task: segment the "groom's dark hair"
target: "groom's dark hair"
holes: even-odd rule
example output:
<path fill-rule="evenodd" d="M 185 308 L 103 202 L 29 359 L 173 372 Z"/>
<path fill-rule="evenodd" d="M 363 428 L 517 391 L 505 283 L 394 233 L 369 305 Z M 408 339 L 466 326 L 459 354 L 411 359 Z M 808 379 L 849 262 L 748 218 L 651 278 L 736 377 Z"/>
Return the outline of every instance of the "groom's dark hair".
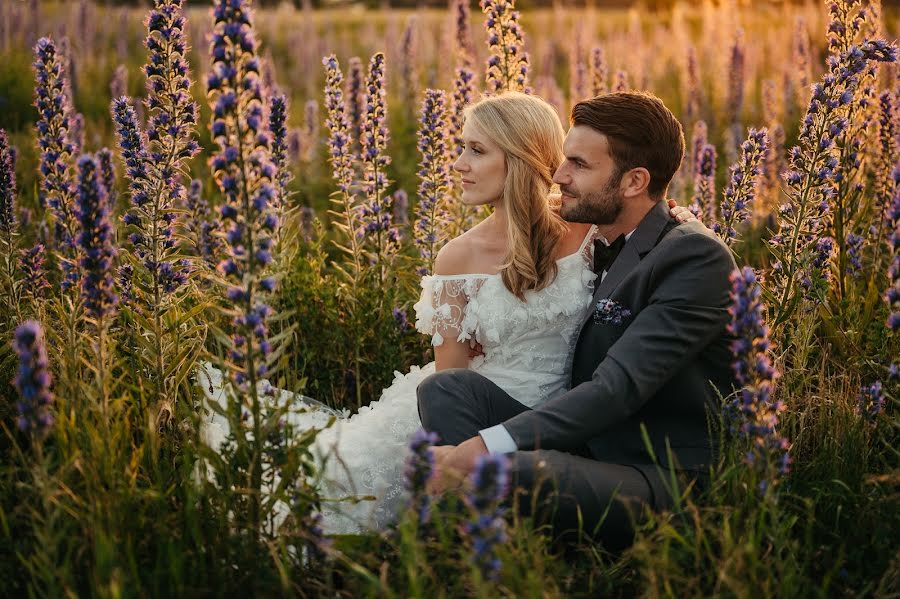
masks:
<path fill-rule="evenodd" d="M 618 177 L 632 168 L 643 167 L 649 171 L 651 178 L 647 192 L 651 197 L 660 198 L 683 160 L 685 144 L 682 126 L 672 113 L 657 96 L 643 92 L 618 92 L 602 95 L 577 103 L 571 111 L 571 124 L 588 126 L 608 137 L 611 157 L 616 165 Z"/>

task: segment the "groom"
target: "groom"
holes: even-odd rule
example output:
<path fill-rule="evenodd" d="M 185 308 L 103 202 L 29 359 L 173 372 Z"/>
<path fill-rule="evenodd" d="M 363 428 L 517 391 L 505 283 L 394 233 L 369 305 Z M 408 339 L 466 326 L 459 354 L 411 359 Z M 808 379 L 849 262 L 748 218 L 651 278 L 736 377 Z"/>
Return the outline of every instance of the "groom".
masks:
<path fill-rule="evenodd" d="M 570 222 L 595 223 L 605 239 L 595 241 L 595 308 L 585 321 L 571 359 L 571 391 L 530 410 L 484 377 L 467 369 L 444 370 L 428 377 L 418 387 L 419 413 L 424 429 L 436 432 L 445 446 L 436 448 L 438 488 L 453 474 L 467 475 L 481 453 L 505 453 L 511 458 L 511 481 L 523 512 L 551 525 L 560 535 L 582 527 L 614 550 L 627 546 L 633 538 L 632 521 L 644 508 L 661 509 L 671 506 L 671 475 L 683 479 L 700 477 L 713 458 L 714 442 L 706 416 L 721 410 L 716 393 L 729 394 L 732 383 L 728 333 L 729 275 L 736 266 L 729 250 L 699 221 L 677 224 L 668 214 L 665 191 L 684 156 L 682 125 L 657 97 L 642 93 L 612 93 L 581 102 L 574 106 L 564 148 L 565 159 L 553 177 L 563 193 L 561 215 Z"/>

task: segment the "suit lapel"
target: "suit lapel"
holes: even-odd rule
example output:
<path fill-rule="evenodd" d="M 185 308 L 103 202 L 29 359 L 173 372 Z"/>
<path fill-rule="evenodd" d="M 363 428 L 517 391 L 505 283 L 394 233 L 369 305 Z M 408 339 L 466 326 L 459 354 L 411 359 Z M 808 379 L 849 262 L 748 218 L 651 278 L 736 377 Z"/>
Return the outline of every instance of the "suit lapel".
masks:
<path fill-rule="evenodd" d="M 609 297 L 624 277 L 636 267 L 646 254 L 650 252 L 659 240 L 664 229 L 671 220 L 668 214 L 668 207 L 665 201 L 660 201 L 652 208 L 640 223 L 631 237 L 623 247 L 619 255 L 603 280 L 597 287 L 594 294 L 595 299 Z"/>
<path fill-rule="evenodd" d="M 608 298 L 626 275 L 632 271 L 661 238 L 664 231 L 669 224 L 673 223 L 668 214 L 668 207 L 665 201 L 660 201 L 652 208 L 640 223 L 631 237 L 626 243 L 604 279 L 595 289 L 593 296 L 594 303 L 603 298 Z M 594 314 L 590 310 L 582 323 L 582 327 L 590 321 Z"/>

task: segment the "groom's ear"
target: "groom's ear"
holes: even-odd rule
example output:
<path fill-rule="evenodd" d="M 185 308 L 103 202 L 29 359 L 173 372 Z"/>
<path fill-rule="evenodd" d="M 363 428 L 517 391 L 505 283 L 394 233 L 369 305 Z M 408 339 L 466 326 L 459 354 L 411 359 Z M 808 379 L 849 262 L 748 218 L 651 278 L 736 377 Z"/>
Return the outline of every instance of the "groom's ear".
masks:
<path fill-rule="evenodd" d="M 644 167 L 636 167 L 624 173 L 621 183 L 621 187 L 622 193 L 625 198 L 629 198 L 644 195 L 647 193 L 651 178 L 649 171 Z"/>

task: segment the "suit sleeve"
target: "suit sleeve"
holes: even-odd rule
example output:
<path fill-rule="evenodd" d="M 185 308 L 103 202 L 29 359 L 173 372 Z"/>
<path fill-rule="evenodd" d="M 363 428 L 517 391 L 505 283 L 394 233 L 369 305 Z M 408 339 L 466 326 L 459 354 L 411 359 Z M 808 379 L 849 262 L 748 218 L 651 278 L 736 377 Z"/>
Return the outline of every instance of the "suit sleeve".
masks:
<path fill-rule="evenodd" d="M 651 291 L 647 304 L 636 316 L 593 373 L 592 379 L 579 385 L 560 397 L 506 421 L 504 425 L 520 450 L 545 449 L 573 450 L 633 415 L 672 377 L 718 336 L 723 335 L 729 318 L 729 276 L 735 267 L 730 251 L 710 234 L 676 234 L 660 243 L 653 251 L 656 263 L 651 267 L 648 284 Z"/>

